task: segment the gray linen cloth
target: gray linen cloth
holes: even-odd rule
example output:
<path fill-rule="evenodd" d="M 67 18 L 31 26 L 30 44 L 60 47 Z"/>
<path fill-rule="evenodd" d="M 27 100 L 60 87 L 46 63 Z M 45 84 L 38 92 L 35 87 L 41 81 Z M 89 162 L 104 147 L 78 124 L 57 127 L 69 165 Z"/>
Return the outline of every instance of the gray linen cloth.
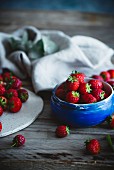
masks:
<path fill-rule="evenodd" d="M 73 70 L 77 70 L 83 72 L 88 76 L 90 76 L 93 74 L 99 74 L 101 71 L 114 68 L 114 60 L 113 53 L 114 55 L 114 50 L 110 48 L 106 45 L 98 40 L 91 37 L 82 36 L 78 36 L 70 37 L 62 32 L 54 30 L 43 30 L 41 31 L 36 28 L 32 26 L 26 26 L 21 28 L 10 34 L 0 33 L 0 68 L 7 68 L 14 72 L 17 76 L 23 79 L 29 76 L 32 80 L 33 86 L 36 93 L 43 90 L 48 90 L 54 88 L 55 85 L 65 80 Z M 27 32 L 29 36 L 33 43 L 35 43 L 43 37 L 41 36 L 47 36 L 51 38 L 59 47 L 58 51 L 52 54 L 46 54 L 42 57 L 31 61 L 30 58 L 31 53 L 27 53 L 22 50 L 16 51 L 12 51 L 9 41 L 10 38 L 12 37 L 20 41 L 24 32 Z"/>

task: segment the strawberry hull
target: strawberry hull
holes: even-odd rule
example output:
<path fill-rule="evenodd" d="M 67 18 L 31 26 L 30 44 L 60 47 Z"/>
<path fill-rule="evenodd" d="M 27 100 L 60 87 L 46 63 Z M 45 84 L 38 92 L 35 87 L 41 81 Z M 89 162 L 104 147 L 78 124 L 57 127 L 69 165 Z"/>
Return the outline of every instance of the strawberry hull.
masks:
<path fill-rule="evenodd" d="M 108 84 L 104 82 L 103 83 L 105 90 L 109 93 L 109 97 L 99 102 L 94 103 L 90 104 L 73 104 L 60 100 L 55 94 L 55 93 L 57 86 L 53 91 L 53 93 L 51 99 L 51 105 L 52 111 L 54 115 L 58 120 L 66 125 L 73 127 L 89 127 L 97 125 L 101 123 L 106 120 L 106 118 L 114 112 L 114 93 L 112 87 Z M 89 79 L 88 80 L 89 82 Z"/>

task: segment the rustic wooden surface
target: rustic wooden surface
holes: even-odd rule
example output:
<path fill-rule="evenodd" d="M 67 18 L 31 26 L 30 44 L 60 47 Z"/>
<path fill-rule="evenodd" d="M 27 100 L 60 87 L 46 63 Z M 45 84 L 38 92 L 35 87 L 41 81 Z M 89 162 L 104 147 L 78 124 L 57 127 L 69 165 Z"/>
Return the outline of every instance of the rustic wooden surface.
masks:
<path fill-rule="evenodd" d="M 39 94 L 44 100 L 45 107 L 43 111 L 37 120 L 31 125 L 27 128 L 19 132 L 19 133 L 24 135 L 26 139 L 26 145 L 20 148 L 8 148 L 13 138 L 16 134 L 5 137 L 0 139 L 0 170 L 4 169 L 8 169 L 12 170 L 16 169 L 19 170 L 23 169 L 24 170 L 28 169 L 29 170 L 33 169 L 36 170 L 57 170 L 61 169 L 72 170 L 78 170 L 82 169 L 84 170 L 89 169 L 93 170 L 94 169 L 102 170 L 106 169 L 110 170 L 114 168 L 114 153 L 109 149 L 105 138 L 108 133 L 114 136 L 114 131 L 109 129 L 105 123 L 99 126 L 83 129 L 71 129 L 71 133 L 67 138 L 61 139 L 56 138 L 55 134 L 55 130 L 59 122 L 54 119 L 51 112 L 50 105 L 50 100 L 51 92 L 44 92 Z M 40 29 L 55 29 L 63 31 L 69 35 L 85 35 L 94 37 L 104 42 L 111 47 L 114 48 L 114 17 L 112 16 L 93 14 L 87 14 L 68 11 L 60 12 L 49 11 L 0 11 L 0 31 L 7 32 L 11 32 L 20 27 L 26 25 L 31 25 L 35 26 Z M 97 156 L 92 156 L 87 154 L 85 150 L 84 141 L 89 138 L 96 138 L 100 141 L 102 146 L 101 153 Z M 25 87 L 33 91 L 31 81 L 27 80 L 23 82 Z"/>

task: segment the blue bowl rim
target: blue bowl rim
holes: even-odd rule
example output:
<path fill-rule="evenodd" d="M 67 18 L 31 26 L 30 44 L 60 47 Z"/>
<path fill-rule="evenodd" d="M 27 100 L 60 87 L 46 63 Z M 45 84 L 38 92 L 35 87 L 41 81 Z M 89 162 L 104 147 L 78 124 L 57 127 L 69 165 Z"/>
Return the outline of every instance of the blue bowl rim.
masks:
<path fill-rule="evenodd" d="M 109 98 L 113 97 L 114 93 L 113 89 L 110 84 L 104 81 L 103 82 L 102 80 L 103 84 L 107 84 L 111 90 L 111 93 L 107 98 L 95 103 L 84 104 L 80 104 L 76 103 L 78 104 L 69 103 L 58 98 L 55 93 L 56 90 L 63 82 L 59 84 L 56 85 L 52 92 L 53 95 L 55 99 L 63 105 L 67 105 L 73 107 L 71 106 L 76 107 L 85 107 L 83 106 L 87 107 L 95 105 L 101 105 L 105 102 L 108 103 L 106 102 L 110 99 Z M 85 79 L 93 80 L 93 78 L 86 77 Z M 94 80 L 96 80 L 95 78 Z"/>

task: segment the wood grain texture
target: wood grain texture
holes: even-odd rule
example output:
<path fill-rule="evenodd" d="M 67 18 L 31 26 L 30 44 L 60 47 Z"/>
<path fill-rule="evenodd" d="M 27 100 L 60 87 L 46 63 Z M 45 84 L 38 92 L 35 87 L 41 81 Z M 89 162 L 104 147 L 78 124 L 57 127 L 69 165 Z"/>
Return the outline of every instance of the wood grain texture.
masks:
<path fill-rule="evenodd" d="M 44 100 L 45 105 L 43 111 L 35 122 L 27 128 L 19 132 L 24 135 L 26 139 L 26 143 L 25 146 L 18 148 L 10 148 L 11 141 L 16 134 L 0 139 L 0 169 L 21 170 L 21 169 L 26 170 L 26 169 L 31 170 L 31 169 L 38 170 L 57 170 L 61 169 L 66 170 L 80 170 L 95 169 L 102 170 L 106 169 L 110 170 L 114 168 L 114 153 L 109 149 L 105 138 L 107 134 L 111 134 L 113 138 L 114 131 L 109 129 L 105 122 L 101 125 L 95 127 L 89 128 L 83 129 L 85 128 L 75 129 L 71 128 L 71 134 L 63 139 L 58 139 L 55 135 L 55 129 L 59 123 L 53 116 L 50 106 L 50 102 L 51 92 L 40 92 L 39 94 Z M 99 39 L 104 42 L 111 47 L 114 47 L 114 17 L 112 16 L 80 13 L 68 11 L 10 11 L 0 11 L 0 31 L 11 32 L 25 25 L 31 25 L 35 26 L 40 29 L 54 29 L 63 31 L 69 35 L 85 35 L 94 37 Z M 84 141 L 89 138 L 96 138 L 102 143 L 101 152 L 98 156 L 92 156 L 87 154 L 85 148 Z M 29 80 L 24 80 L 23 85 L 28 89 L 33 91 L 32 84 Z"/>

